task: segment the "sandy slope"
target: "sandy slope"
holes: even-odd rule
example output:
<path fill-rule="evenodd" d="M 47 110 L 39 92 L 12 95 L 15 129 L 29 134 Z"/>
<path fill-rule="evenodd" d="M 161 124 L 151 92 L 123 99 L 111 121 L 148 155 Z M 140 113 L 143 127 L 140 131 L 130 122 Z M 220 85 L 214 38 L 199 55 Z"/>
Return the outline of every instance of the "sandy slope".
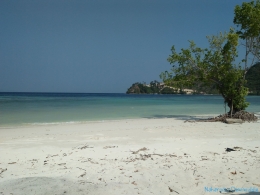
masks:
<path fill-rule="evenodd" d="M 83 124 L 75 124 L 5 128 L 0 128 L 0 194 L 22 194 L 26 195 L 38 194 L 118 194 L 215 194 L 204 189 L 225 188 L 235 187 L 239 189 L 254 189 L 260 191 L 260 122 L 228 125 L 221 123 L 186 122 L 182 120 L 170 119 L 138 119 L 134 120 L 109 121 L 101 122 L 91 122 Z M 226 152 L 226 147 L 231 148 L 237 147 L 236 151 Z M 258 193 L 249 193 L 236 192 L 227 194 L 260 194 Z"/>

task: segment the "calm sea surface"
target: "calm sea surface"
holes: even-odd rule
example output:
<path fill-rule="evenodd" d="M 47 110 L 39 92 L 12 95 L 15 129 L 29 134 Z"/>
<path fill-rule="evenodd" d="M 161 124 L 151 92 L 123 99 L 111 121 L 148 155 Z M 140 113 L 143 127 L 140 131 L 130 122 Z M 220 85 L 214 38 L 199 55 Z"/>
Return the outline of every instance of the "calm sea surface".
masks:
<path fill-rule="evenodd" d="M 67 123 L 91 121 L 116 120 L 121 119 L 146 118 L 178 117 L 201 116 L 216 116 L 225 112 L 223 100 L 222 96 L 208 95 L 138 95 L 116 94 L 86 94 L 64 93 L 0 93 L 0 126 L 38 124 L 61 123 Z M 250 102 L 250 105 L 247 110 L 260 115 L 260 96 L 248 96 L 246 100 Z"/>

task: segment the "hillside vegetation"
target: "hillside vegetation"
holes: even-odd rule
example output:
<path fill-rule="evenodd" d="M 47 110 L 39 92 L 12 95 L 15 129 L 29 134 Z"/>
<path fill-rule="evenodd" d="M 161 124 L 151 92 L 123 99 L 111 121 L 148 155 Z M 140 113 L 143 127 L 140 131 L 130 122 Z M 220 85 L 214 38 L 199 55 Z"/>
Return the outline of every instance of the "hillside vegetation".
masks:
<path fill-rule="evenodd" d="M 260 95 L 260 62 L 256 64 L 251 67 L 246 74 L 246 78 L 247 82 L 246 86 L 249 88 L 249 95 Z"/>
<path fill-rule="evenodd" d="M 126 94 L 187 94 L 187 90 L 183 89 L 178 90 L 168 86 L 155 80 L 155 81 L 150 82 L 150 84 L 143 83 L 139 82 L 133 83 L 131 87 L 127 90 Z M 247 72 L 246 75 L 247 84 L 246 85 L 249 89 L 249 95 L 260 95 L 260 62 L 251 67 Z M 219 94 L 216 88 L 216 86 L 206 86 L 201 83 L 197 82 L 199 83 L 194 84 L 189 91 L 190 94 Z M 182 87 L 185 88 L 187 87 Z"/>
<path fill-rule="evenodd" d="M 192 89 L 189 89 L 184 87 L 180 89 L 174 88 L 166 85 L 155 80 L 155 81 L 150 82 L 150 84 L 143 83 L 137 82 L 133 84 L 132 85 L 127 91 L 126 93 L 129 94 L 204 94 L 205 92 L 206 91 L 211 94 L 215 92 L 214 89 L 214 87 L 206 87 L 200 84 L 196 84 Z"/>

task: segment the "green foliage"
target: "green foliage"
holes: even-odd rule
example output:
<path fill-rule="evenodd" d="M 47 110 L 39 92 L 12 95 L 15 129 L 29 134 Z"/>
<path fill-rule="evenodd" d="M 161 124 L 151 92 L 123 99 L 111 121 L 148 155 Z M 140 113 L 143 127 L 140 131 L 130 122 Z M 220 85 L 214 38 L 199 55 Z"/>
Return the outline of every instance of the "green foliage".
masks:
<path fill-rule="evenodd" d="M 140 90 L 140 94 L 141 93 L 149 94 L 153 92 L 152 91 L 151 88 L 140 83 L 139 82 L 138 86 Z"/>
<path fill-rule="evenodd" d="M 132 84 L 132 86 L 128 89 L 126 93 L 129 94 L 133 93 L 134 94 L 153 94 L 160 93 L 160 84 L 159 82 L 155 80 L 155 81 L 150 82 L 150 86 L 148 86 L 145 84 L 139 83 L 139 82 Z"/>
<path fill-rule="evenodd" d="M 247 82 L 246 86 L 249 88 L 250 94 L 259 95 L 260 95 L 260 63 L 257 63 L 248 70 L 245 77 L 246 77 Z"/>
<path fill-rule="evenodd" d="M 161 90 L 161 94 L 178 94 L 178 91 L 175 89 L 169 87 L 165 87 Z"/>
<path fill-rule="evenodd" d="M 233 22 L 239 26 L 240 26 L 240 30 L 238 32 L 239 36 L 244 39 L 248 37 L 254 37 L 259 36 L 260 30 L 260 1 L 258 0 L 255 1 L 241 3 L 243 4 L 241 6 L 237 5 L 235 8 L 235 12 L 234 10 L 235 16 Z"/>
<path fill-rule="evenodd" d="M 245 58 L 244 60 L 245 64 L 245 68 L 247 68 L 249 59 L 251 63 L 252 66 L 255 62 L 255 58 L 259 60 L 260 60 L 260 0 L 255 0 L 257 1 L 245 2 L 241 5 L 242 6 L 237 5 L 234 12 L 235 14 L 233 22 L 240 28 L 237 32 L 237 33 L 244 42 L 242 42 L 242 45 L 245 46 Z"/>
<path fill-rule="evenodd" d="M 140 93 L 140 88 L 138 86 L 139 83 L 136 83 L 132 84 L 132 86 L 130 88 L 129 87 L 126 93 L 129 94 L 133 93 L 138 94 Z"/>
<path fill-rule="evenodd" d="M 155 81 L 150 82 L 150 87 L 152 92 L 155 93 L 160 93 L 160 83 L 158 81 L 154 80 Z"/>
<path fill-rule="evenodd" d="M 195 94 L 219 94 L 219 93 L 216 87 L 216 84 L 212 83 L 210 86 L 209 83 L 206 83 L 206 84 L 202 82 L 195 82 L 192 88 L 194 92 L 192 93 Z"/>
<path fill-rule="evenodd" d="M 174 45 L 171 49 L 172 53 L 169 57 L 168 60 L 172 66 L 171 73 L 167 72 L 161 73 L 160 77 L 162 78 L 167 85 L 180 88 L 184 86 L 194 86 L 195 83 L 202 83 L 207 86 L 215 85 L 219 93 L 223 96 L 224 100 L 230 108 L 230 112 L 235 111 L 244 110 L 249 104 L 245 101 L 245 97 L 247 94 L 247 88 L 244 87 L 245 81 L 243 78 L 243 71 L 240 66 L 235 66 L 234 61 L 237 56 L 238 36 L 231 28 L 230 33 L 221 33 L 217 36 L 211 36 L 207 37 L 209 42 L 209 49 L 204 49 L 197 47 L 193 41 L 190 41 L 190 47 L 187 49 L 181 49 L 181 52 L 176 52 Z"/>

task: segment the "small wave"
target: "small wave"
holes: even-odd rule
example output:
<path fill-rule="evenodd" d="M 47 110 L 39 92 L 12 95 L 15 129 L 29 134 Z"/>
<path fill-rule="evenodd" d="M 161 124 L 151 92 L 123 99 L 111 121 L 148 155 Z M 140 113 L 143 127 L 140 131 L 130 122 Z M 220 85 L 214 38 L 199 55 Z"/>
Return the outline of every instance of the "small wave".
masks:
<path fill-rule="evenodd" d="M 259 119 L 260 117 L 260 112 L 256 112 L 254 113 Z"/>
<path fill-rule="evenodd" d="M 66 122 L 44 122 L 40 123 L 42 122 L 32 123 L 23 123 L 23 125 L 24 125 L 36 126 L 34 125 L 38 126 L 53 125 L 69 124 L 77 124 L 84 123 L 87 121 L 70 121 Z"/>
<path fill-rule="evenodd" d="M 117 120 L 102 120 L 98 119 L 100 120 L 94 120 L 88 121 L 90 120 L 84 121 L 75 121 L 59 122 L 45 122 L 29 123 L 24 123 L 21 125 L 28 126 L 42 126 L 55 125 L 59 125 L 74 124 L 80 124 L 91 123 L 95 122 L 102 123 L 108 121 L 119 121 Z"/>

